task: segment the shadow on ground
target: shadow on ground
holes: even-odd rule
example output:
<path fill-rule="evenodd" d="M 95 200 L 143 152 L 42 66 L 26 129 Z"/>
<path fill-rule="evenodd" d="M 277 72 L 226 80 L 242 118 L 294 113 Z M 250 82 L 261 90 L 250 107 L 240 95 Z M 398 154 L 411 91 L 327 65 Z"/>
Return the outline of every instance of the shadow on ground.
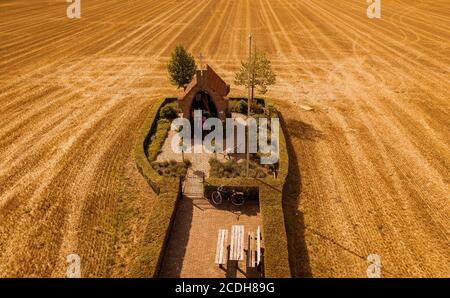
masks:
<path fill-rule="evenodd" d="M 286 142 L 289 155 L 289 174 L 286 181 L 283 194 L 283 205 L 288 243 L 289 258 L 292 277 L 312 277 L 307 246 L 305 240 L 305 231 L 304 216 L 298 209 L 299 204 L 301 197 L 301 191 L 302 187 L 301 176 L 297 155 L 293 147 L 291 139 L 291 135 L 296 138 L 312 141 L 322 137 L 322 133 L 309 124 L 296 120 L 290 119 L 286 122 L 281 115 L 280 120 L 283 125 L 289 131 L 285 131 Z"/>
<path fill-rule="evenodd" d="M 287 120 L 285 123 L 283 119 L 284 124 L 288 131 L 290 135 L 294 137 L 302 140 L 311 141 L 315 141 L 324 137 L 322 131 L 315 129 L 314 126 L 308 123 L 300 121 L 301 120 L 292 119 Z"/>
<path fill-rule="evenodd" d="M 194 205 L 187 200 L 181 199 L 180 200 L 177 207 L 174 224 L 171 230 L 164 256 L 159 277 L 171 277 L 175 278 L 180 276 L 182 269 L 184 257 L 185 256 L 188 242 L 193 218 L 193 211 Z"/>
<path fill-rule="evenodd" d="M 257 216 L 259 212 L 259 202 L 256 200 L 250 200 L 246 201 L 243 206 L 237 206 L 233 205 L 229 200 L 225 201 L 220 205 L 214 205 L 211 201 L 207 200 L 211 208 L 215 208 L 215 209 L 234 214 L 237 216 L 242 215 L 253 216 Z"/>

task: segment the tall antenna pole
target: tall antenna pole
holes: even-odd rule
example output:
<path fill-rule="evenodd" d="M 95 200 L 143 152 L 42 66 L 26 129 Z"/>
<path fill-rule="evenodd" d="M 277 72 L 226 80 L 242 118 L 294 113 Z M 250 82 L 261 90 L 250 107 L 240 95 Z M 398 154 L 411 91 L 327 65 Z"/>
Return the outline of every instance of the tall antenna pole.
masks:
<path fill-rule="evenodd" d="M 200 66 L 200 70 L 204 70 L 204 61 L 205 55 L 204 57 L 203 53 L 201 53 L 199 54 Z"/>
<path fill-rule="evenodd" d="M 249 124 L 248 120 L 249 120 L 251 108 L 251 99 L 250 101 L 251 93 L 251 80 L 253 71 L 252 58 L 252 34 L 250 34 L 249 37 L 249 50 L 248 71 L 248 100 L 247 119 L 247 123 L 246 128 L 247 126 L 246 147 L 246 176 L 248 179 L 249 175 L 249 162 L 250 156 L 249 147 L 250 133 L 248 124 Z"/>
<path fill-rule="evenodd" d="M 256 41 L 254 44 L 254 48 L 252 60 L 252 81 L 254 84 L 255 80 L 255 77 L 256 67 L 255 67 L 257 51 L 256 45 Z M 254 86 L 252 86 L 251 93 L 250 103 L 253 104 L 254 98 Z"/>

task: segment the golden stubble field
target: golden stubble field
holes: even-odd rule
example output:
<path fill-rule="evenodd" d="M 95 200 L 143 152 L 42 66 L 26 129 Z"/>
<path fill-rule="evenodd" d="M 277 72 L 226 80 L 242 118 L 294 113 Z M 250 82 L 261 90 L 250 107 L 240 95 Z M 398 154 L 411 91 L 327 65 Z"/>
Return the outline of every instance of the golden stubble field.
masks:
<path fill-rule="evenodd" d="M 247 35 L 252 31 L 258 49 L 269 54 L 279 79 L 268 95 L 278 99 L 291 139 L 292 167 L 286 206 L 293 274 L 297 276 L 336 277 L 365 277 L 367 265 L 366 256 L 372 253 L 381 255 L 384 277 L 450 277 L 450 224 L 450 90 L 449 86 L 450 40 L 450 2 L 446 0 L 426 1 L 382 0 L 382 20 L 368 20 L 365 0 L 318 1 L 218 0 L 154 1 L 135 0 L 82 1 L 81 20 L 67 19 L 65 1 L 22 1 L 0 0 L 0 277 L 65 276 L 66 255 L 75 252 L 81 256 L 83 276 L 131 276 L 132 260 L 138 255 L 155 196 L 135 167 L 133 152 L 136 133 L 154 99 L 179 93 L 168 83 L 165 66 L 173 46 L 181 42 L 196 55 L 203 53 L 207 62 L 231 84 L 240 59 L 246 58 Z M 245 92 L 232 85 L 234 95 Z"/>

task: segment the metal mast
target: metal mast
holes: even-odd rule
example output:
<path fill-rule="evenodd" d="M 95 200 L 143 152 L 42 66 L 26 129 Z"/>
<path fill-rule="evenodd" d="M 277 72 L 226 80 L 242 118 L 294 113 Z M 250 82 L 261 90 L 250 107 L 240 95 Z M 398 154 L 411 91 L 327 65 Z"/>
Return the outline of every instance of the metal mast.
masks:
<path fill-rule="evenodd" d="M 248 124 L 248 120 L 250 116 L 251 106 L 251 81 L 253 69 L 251 68 L 253 67 L 252 62 L 252 34 L 250 34 L 249 37 L 249 49 L 248 70 L 248 101 L 247 118 L 247 122 L 246 129 L 247 127 L 246 146 L 246 176 L 248 179 L 249 175 L 249 160 L 250 156 L 249 149 L 250 143 L 249 145 L 250 138 L 249 133 L 250 133 Z"/>

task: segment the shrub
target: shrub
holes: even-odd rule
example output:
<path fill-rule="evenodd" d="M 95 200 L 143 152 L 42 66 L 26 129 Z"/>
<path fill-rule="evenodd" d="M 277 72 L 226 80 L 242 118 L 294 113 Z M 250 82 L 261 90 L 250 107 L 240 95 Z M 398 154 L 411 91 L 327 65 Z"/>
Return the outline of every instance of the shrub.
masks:
<path fill-rule="evenodd" d="M 241 113 L 245 114 L 247 113 L 248 105 L 246 101 L 244 100 L 230 100 L 229 103 L 229 111 L 232 112 L 237 113 Z"/>
<path fill-rule="evenodd" d="M 153 162 L 151 164 L 153 169 L 160 175 L 164 177 L 182 177 L 186 176 L 187 172 L 187 169 L 191 166 L 191 162 L 188 160 L 183 161 L 185 162 L 178 162 L 174 160 L 169 160 L 171 161 Z"/>
<path fill-rule="evenodd" d="M 255 103 L 253 103 L 251 107 L 251 109 L 252 113 L 257 114 L 264 114 L 264 108 L 261 104 Z"/>
<path fill-rule="evenodd" d="M 278 112 L 274 105 L 272 104 L 268 104 L 267 106 L 267 110 L 269 114 L 269 117 L 274 117 L 278 116 Z"/>
<path fill-rule="evenodd" d="M 247 99 L 231 99 L 228 104 L 228 108 L 230 112 L 238 113 L 247 114 L 248 110 L 247 111 L 248 108 Z M 251 112 L 255 114 L 264 114 L 264 110 L 265 110 L 263 103 L 259 102 L 260 101 L 255 100 L 251 107 Z"/>
<path fill-rule="evenodd" d="M 186 159 L 183 161 L 185 165 L 187 168 L 191 167 L 192 163 L 189 159 Z"/>
<path fill-rule="evenodd" d="M 178 117 L 178 113 L 179 111 L 175 105 L 173 104 L 169 104 L 162 107 L 159 114 L 159 117 L 165 119 L 174 119 Z"/>
<path fill-rule="evenodd" d="M 221 162 L 215 158 L 213 158 L 209 160 L 210 168 L 211 166 L 210 172 L 210 176 L 218 178 L 227 178 L 246 177 L 246 162 L 239 163 L 234 160 L 229 160 L 225 162 Z M 249 177 L 256 178 L 262 178 L 266 177 L 265 169 L 259 165 L 252 161 L 250 161 L 249 168 Z"/>

